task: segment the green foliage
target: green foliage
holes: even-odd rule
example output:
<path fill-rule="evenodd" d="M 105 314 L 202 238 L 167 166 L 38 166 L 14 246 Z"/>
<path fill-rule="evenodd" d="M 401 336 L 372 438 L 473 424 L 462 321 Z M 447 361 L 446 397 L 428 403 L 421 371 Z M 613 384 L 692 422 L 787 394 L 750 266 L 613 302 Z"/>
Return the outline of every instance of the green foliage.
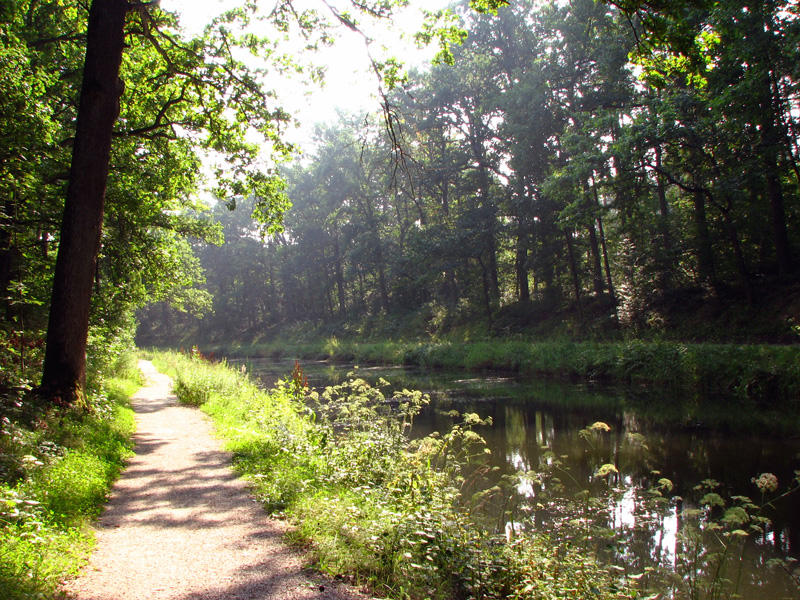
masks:
<path fill-rule="evenodd" d="M 705 480 L 695 487 L 695 492 L 703 494 L 698 503 L 699 508 L 687 508 L 680 513 L 683 525 L 679 533 L 680 550 L 678 554 L 675 575 L 669 583 L 679 593 L 690 600 L 732 598 L 740 597 L 741 588 L 745 585 L 742 568 L 749 539 L 763 537 L 770 524 L 770 520 L 765 514 L 766 510 L 776 502 L 800 489 L 800 472 L 795 472 L 795 478 L 779 494 L 777 477 L 770 473 L 763 473 L 752 481 L 762 496 L 758 502 L 744 496 L 725 497 L 718 491 L 719 483 L 713 480 Z M 789 564 L 777 559 L 768 568 L 787 568 Z"/>
<path fill-rule="evenodd" d="M 132 450 L 132 435 L 135 425 L 132 411 L 128 406 L 128 399 L 138 386 L 141 375 L 137 373 L 132 379 L 107 379 L 102 394 L 96 393 L 88 398 L 89 411 L 75 408 L 63 413 L 38 406 L 28 397 L 9 402 L 4 398 L 0 431 L 0 596 L 13 600 L 54 597 L 61 581 L 75 574 L 87 557 L 92 544 L 92 536 L 87 524 L 101 511 L 112 483 L 121 471 Z"/>
<path fill-rule="evenodd" d="M 634 598 L 636 592 L 613 571 L 607 571 L 592 552 L 579 551 L 567 542 L 541 535 L 517 535 L 511 543 L 476 523 L 488 520 L 487 508 L 503 490 L 484 481 L 488 456 L 483 440 L 473 428 L 488 424 L 473 414 L 458 415 L 452 430 L 412 441 L 408 436 L 409 425 L 428 400 L 422 393 L 404 390 L 386 398 L 379 386 L 370 386 L 354 372 L 344 382 L 317 393 L 305 388 L 301 369 L 296 365 L 294 376 L 267 393 L 260 390 L 240 371 L 224 365 L 209 365 L 179 354 L 158 354 L 156 361 L 177 371 L 193 369 L 217 371 L 215 382 L 236 381 L 236 385 L 211 383 L 203 409 L 213 416 L 235 457 L 235 465 L 251 481 L 256 494 L 269 510 L 282 512 L 298 523 L 293 538 L 310 549 L 321 569 L 370 585 L 381 597 L 402 598 L 556 598 L 575 590 L 607 597 Z"/>
<path fill-rule="evenodd" d="M 207 360 L 194 348 L 191 354 L 191 361 L 187 364 L 180 362 L 176 365 L 173 390 L 181 403 L 194 406 L 200 406 L 206 403 L 213 393 L 222 394 L 233 394 L 240 382 L 240 378 L 232 371 L 227 369 L 219 369 Z"/>
<path fill-rule="evenodd" d="M 215 311 L 201 320 L 179 319 L 174 331 L 206 343 L 253 342 L 314 323 L 324 335 L 408 338 L 467 332 L 471 336 L 521 334 L 549 338 L 620 340 L 633 336 L 688 340 L 797 342 L 791 320 L 798 307 L 797 269 L 798 221 L 797 114 L 791 110 L 797 90 L 798 7 L 763 1 L 743 9 L 734 2 L 525 2 L 462 2 L 430 17 L 417 39 L 443 45 L 442 64 L 410 73 L 400 89 L 388 95 L 380 114 L 348 115 L 318 128 L 315 148 L 284 173 L 292 206 L 283 231 L 256 242 L 253 222 L 237 222 L 218 212 L 214 219 L 225 226 L 229 248 L 200 248 L 197 253 L 209 274 L 208 291 L 215 297 Z M 598 376 L 615 369 L 636 373 L 677 363 L 648 345 L 596 364 Z M 395 63 L 375 59 L 392 81 L 404 80 Z M 144 319 L 155 334 L 164 311 L 159 307 Z"/>

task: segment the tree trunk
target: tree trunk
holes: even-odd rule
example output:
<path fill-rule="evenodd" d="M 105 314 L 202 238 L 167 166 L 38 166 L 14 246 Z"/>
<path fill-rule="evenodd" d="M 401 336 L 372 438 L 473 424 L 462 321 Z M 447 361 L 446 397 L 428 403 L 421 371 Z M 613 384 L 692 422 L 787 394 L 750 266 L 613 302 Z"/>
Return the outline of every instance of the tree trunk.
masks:
<path fill-rule="evenodd" d="M 657 193 L 659 208 L 659 227 L 664 249 L 669 253 L 672 251 L 672 241 L 670 236 L 668 216 L 669 218 L 669 207 L 666 195 L 666 183 L 664 175 L 661 174 L 662 164 L 662 153 L 660 145 L 655 147 L 656 168 L 659 170 L 656 175 L 657 183 Z"/>
<path fill-rule="evenodd" d="M 706 215 L 705 208 L 705 197 L 703 191 L 695 191 L 693 194 L 694 210 L 696 253 L 698 264 L 698 274 L 700 282 L 704 284 L 709 284 L 713 287 L 716 287 L 716 274 L 713 253 Z"/>
<path fill-rule="evenodd" d="M 0 212 L 0 298 L 4 298 L 6 319 L 11 320 L 11 303 L 7 299 L 10 292 L 9 287 L 11 280 L 12 267 L 13 263 L 12 230 L 13 223 L 11 217 L 14 207 L 11 200 L 7 200 L 5 208 L 5 212 Z"/>
<path fill-rule="evenodd" d="M 760 133 L 761 137 L 763 162 L 767 195 L 770 207 L 772 232 L 779 274 L 782 278 L 788 276 L 792 270 L 792 262 L 791 251 L 787 230 L 786 219 L 778 159 L 782 152 L 782 133 L 779 126 L 778 107 L 772 93 L 772 88 L 769 74 L 766 70 L 762 75 L 760 81 L 760 99 L 759 106 L 762 118 Z"/>
<path fill-rule="evenodd" d="M 337 289 L 339 317 L 344 318 L 346 311 L 346 306 L 344 286 L 344 279 L 338 237 L 338 228 L 334 227 L 333 236 L 334 250 L 335 276 Z"/>
<path fill-rule="evenodd" d="M 93 280 L 100 245 L 113 125 L 119 114 L 119 103 L 122 90 L 119 74 L 124 44 L 124 22 L 130 6 L 127 0 L 94 0 L 90 9 L 87 33 L 87 45 L 70 175 L 56 263 L 41 389 L 45 395 L 64 404 L 70 404 L 81 398 L 86 376 L 86 351 Z"/>
<path fill-rule="evenodd" d="M 490 330 L 493 324 L 492 313 L 492 304 L 490 284 L 490 274 L 482 258 L 479 255 L 477 259 L 481 268 L 482 276 L 482 284 L 485 308 L 488 321 L 488 326 Z"/>
<path fill-rule="evenodd" d="M 525 247 L 522 234 L 520 233 L 517 239 L 517 246 L 515 260 L 515 265 L 518 293 L 518 299 L 523 302 L 530 301 L 530 288 L 528 278 L 529 274 L 526 266 L 527 260 L 527 248 Z"/>
<path fill-rule="evenodd" d="M 565 230 L 564 231 L 569 260 L 570 269 L 572 277 L 573 285 L 580 322 L 583 323 L 584 319 L 582 305 L 580 288 L 581 288 L 577 264 L 572 242 L 572 235 L 569 231 Z"/>
<path fill-rule="evenodd" d="M 599 243 L 596 228 L 596 219 L 591 219 L 586 226 L 589 240 L 590 254 L 590 262 L 591 266 L 593 290 L 596 297 L 600 297 L 604 290 L 604 283 L 601 262 L 601 256 Z M 584 185 L 584 202 L 586 210 L 591 214 L 595 206 L 599 206 L 597 199 L 597 191 L 596 186 L 589 186 L 588 183 Z"/>
<path fill-rule="evenodd" d="M 673 261 L 674 253 L 672 240 L 669 227 L 669 207 L 666 194 L 667 185 L 665 176 L 661 173 L 662 165 L 662 151 L 660 146 L 656 146 L 655 151 L 656 166 L 657 170 L 656 177 L 657 194 L 659 209 L 658 229 L 661 247 L 656 259 L 659 272 L 660 286 L 663 291 L 671 287 L 670 274 L 674 266 Z"/>
<path fill-rule="evenodd" d="M 488 255 L 490 282 L 491 286 L 490 290 L 493 302 L 499 305 L 500 299 L 499 268 L 498 268 L 494 221 L 494 217 L 492 217 L 491 224 L 491 229 L 487 234 L 485 247 Z"/>
<path fill-rule="evenodd" d="M 384 312 L 388 314 L 390 310 L 390 303 L 387 283 L 383 261 L 382 253 L 379 253 L 378 260 L 379 261 L 378 268 L 379 291 L 380 295 L 381 307 Z"/>
<path fill-rule="evenodd" d="M 594 197 L 595 206 L 599 209 L 596 220 L 602 253 L 603 262 L 605 270 L 606 282 L 607 288 L 615 307 L 615 318 L 617 314 L 615 291 L 610 268 L 610 264 L 603 223 L 597 186 L 592 186 Z"/>
<path fill-rule="evenodd" d="M 477 192 L 480 207 L 488 212 L 486 227 L 484 231 L 484 247 L 487 257 L 491 299 L 499 305 L 500 296 L 499 273 L 497 259 L 496 238 L 496 209 L 490 198 L 490 186 L 489 167 L 483 142 L 485 138 L 481 135 L 483 127 L 479 117 L 470 113 L 469 120 L 470 126 L 469 141 L 472 152 L 477 164 L 477 175 L 479 188 Z"/>
<path fill-rule="evenodd" d="M 727 233 L 733 249 L 739 275 L 742 284 L 744 288 L 746 298 L 749 306 L 752 306 L 754 302 L 754 293 L 743 252 L 738 238 L 738 233 L 732 220 L 730 215 L 730 211 L 727 210 L 723 212 L 723 217 Z"/>
<path fill-rule="evenodd" d="M 768 159 L 766 166 L 766 188 L 770 206 L 772 231 L 779 273 L 782 278 L 788 276 L 792 270 L 792 260 L 787 231 L 785 211 L 781 184 L 777 172 L 777 163 Z"/>
<path fill-rule="evenodd" d="M 595 223 L 590 223 L 587 227 L 590 245 L 592 270 L 593 288 L 596 297 L 601 296 L 604 291 L 604 282 L 601 263 L 600 247 L 595 227 Z"/>
<path fill-rule="evenodd" d="M 457 305 L 459 298 L 459 290 L 454 271 L 451 267 L 445 268 L 444 279 L 445 277 L 444 287 L 444 295 L 448 307 L 452 309 Z"/>

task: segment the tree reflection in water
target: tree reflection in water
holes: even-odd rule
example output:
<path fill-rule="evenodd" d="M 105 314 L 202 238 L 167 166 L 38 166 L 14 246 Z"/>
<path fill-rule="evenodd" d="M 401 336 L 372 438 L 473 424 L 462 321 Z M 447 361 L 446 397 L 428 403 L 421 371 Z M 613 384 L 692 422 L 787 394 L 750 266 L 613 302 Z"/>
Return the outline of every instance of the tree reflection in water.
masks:
<path fill-rule="evenodd" d="M 369 379 L 387 378 L 395 388 L 419 389 L 431 395 L 433 402 L 416 420 L 413 435 L 420 436 L 451 427 L 450 411 L 473 412 L 492 419 L 493 427 L 479 429 L 492 452 L 487 469 L 495 493 L 482 495 L 479 510 L 486 524 L 509 536 L 524 528 L 569 538 L 573 544 L 591 545 L 629 575 L 639 574 L 673 598 L 729 597 L 734 593 L 747 600 L 800 597 L 797 574 L 786 560 L 800 557 L 800 491 L 762 510 L 746 507 L 747 521 L 737 522 L 732 507 L 745 505 L 744 496 L 760 505 L 765 503 L 752 479 L 763 473 L 775 473 L 781 487 L 775 496 L 788 489 L 800 465 L 800 418 L 778 411 L 766 411 L 734 398 L 701 398 L 696 395 L 639 388 L 606 387 L 524 380 L 513 377 L 492 377 L 380 367 L 359 370 L 359 376 Z M 312 386 L 325 386 L 344 378 L 353 365 L 332 366 L 325 363 L 303 363 Z M 288 362 L 251 365 L 266 376 L 281 377 L 292 370 Z M 606 423 L 610 430 L 588 429 L 595 423 Z"/>

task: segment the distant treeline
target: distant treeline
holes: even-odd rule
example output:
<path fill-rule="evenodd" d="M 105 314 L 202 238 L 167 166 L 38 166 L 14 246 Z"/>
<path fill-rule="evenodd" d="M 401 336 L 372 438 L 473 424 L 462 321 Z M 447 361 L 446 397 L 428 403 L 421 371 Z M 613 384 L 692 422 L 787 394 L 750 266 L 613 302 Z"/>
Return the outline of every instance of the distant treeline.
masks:
<path fill-rule="evenodd" d="M 318 127 L 318 149 L 285 173 L 292 205 L 282 233 L 262 239 L 249 216 L 249 199 L 233 213 L 219 205 L 213 214 L 226 233 L 223 247 L 199 243 L 194 248 L 204 268 L 213 306 L 202 319 L 189 318 L 166 306 L 155 306 L 142 315 L 144 338 L 177 330 L 188 340 L 256 339 L 271 327 L 303 322 L 329 326 L 383 314 L 382 333 L 434 333 L 477 322 L 495 331 L 510 332 L 560 321 L 562 334 L 588 329 L 604 336 L 623 328 L 660 329 L 677 311 L 694 323 L 706 304 L 740 306 L 739 322 L 724 326 L 748 328 L 766 311 L 776 311 L 763 334 L 791 341 L 800 234 L 798 144 L 799 7 L 765 0 L 743 7 L 740 2 L 676 3 L 682 9 L 657 15 L 641 10 L 627 13 L 593 0 L 563 2 L 514 2 L 492 15 L 478 15 L 456 6 L 470 37 L 454 51 L 456 64 L 414 74 L 388 98 L 382 115 L 344 117 L 337 123 Z M 735 333 L 709 328 L 711 338 Z"/>

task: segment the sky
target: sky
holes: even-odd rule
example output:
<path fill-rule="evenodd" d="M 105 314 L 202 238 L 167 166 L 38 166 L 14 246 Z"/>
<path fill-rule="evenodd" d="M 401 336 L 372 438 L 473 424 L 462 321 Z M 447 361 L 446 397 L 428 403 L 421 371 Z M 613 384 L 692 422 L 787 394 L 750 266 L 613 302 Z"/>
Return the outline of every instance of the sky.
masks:
<path fill-rule="evenodd" d="M 327 68 L 326 83 L 322 89 L 312 86 L 304 86 L 298 82 L 281 80 L 278 87 L 284 109 L 295 115 L 300 123 L 300 127 L 287 133 L 287 139 L 307 151 L 312 148 L 313 123 L 334 120 L 337 114 L 337 107 L 355 112 L 366 110 L 375 112 L 381 108 L 377 98 L 378 84 L 375 74 L 370 71 L 367 54 L 362 38 L 355 33 L 345 30 L 333 46 L 320 51 L 314 58 L 314 62 L 324 64 Z M 430 10 L 446 4 L 446 0 L 412 0 L 410 9 L 395 24 L 380 33 L 380 42 L 388 46 L 392 52 L 408 63 L 419 66 L 430 60 L 435 53 L 435 48 L 419 50 L 409 41 L 401 41 L 401 31 L 414 32 L 421 22 L 418 7 L 423 6 Z M 178 12 L 183 27 L 189 34 L 199 32 L 216 15 L 231 8 L 235 3 L 223 0 L 161 0 L 162 9 Z M 317 5 L 324 9 L 322 2 L 318 0 Z"/>

